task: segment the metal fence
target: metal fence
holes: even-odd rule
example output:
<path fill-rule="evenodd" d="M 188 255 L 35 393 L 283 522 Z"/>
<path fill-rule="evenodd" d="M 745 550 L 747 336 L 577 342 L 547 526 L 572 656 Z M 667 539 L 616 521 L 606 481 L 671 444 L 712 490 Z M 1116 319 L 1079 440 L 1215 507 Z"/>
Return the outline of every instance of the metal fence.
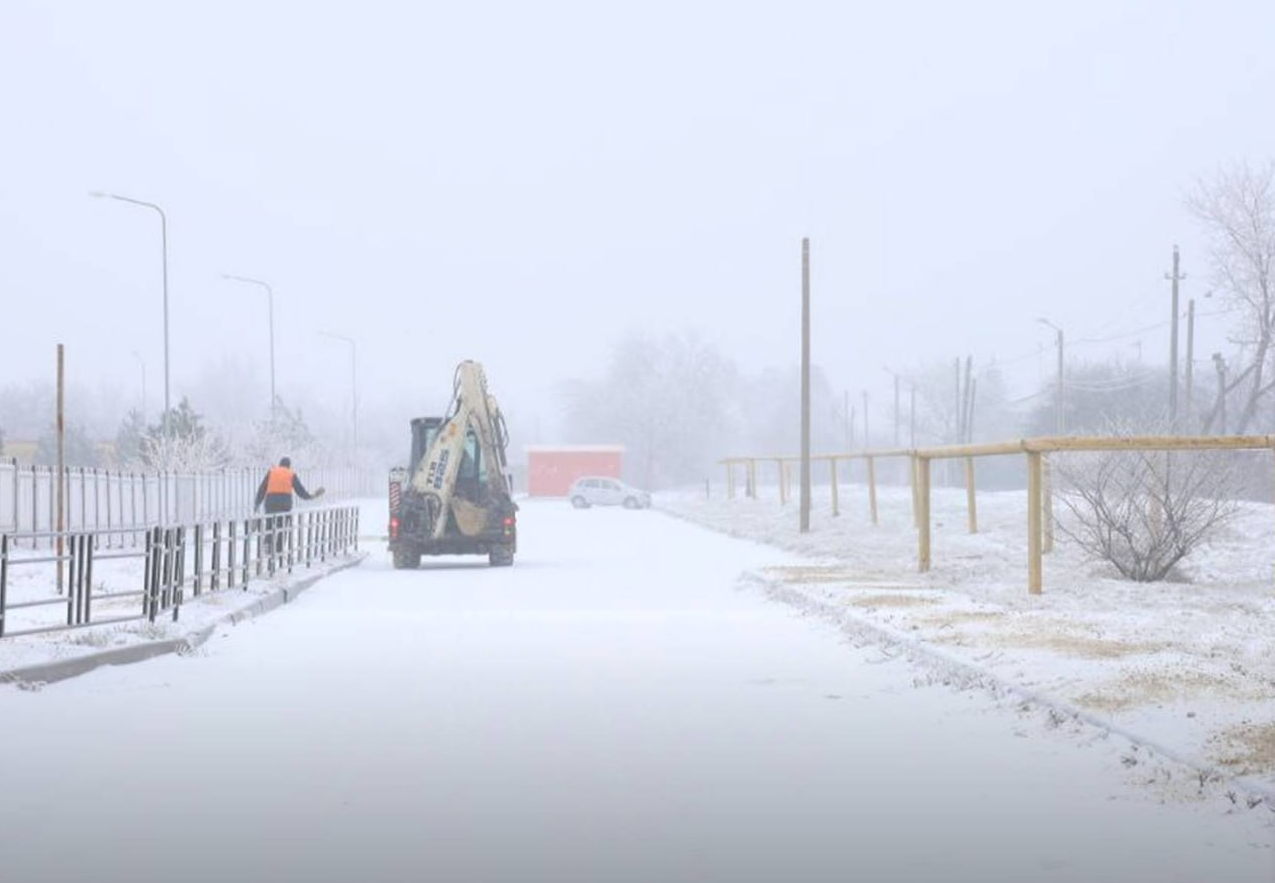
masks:
<path fill-rule="evenodd" d="M 102 531 L 108 546 L 141 543 L 134 531 L 160 524 L 192 523 L 247 515 L 252 511 L 255 493 L 265 471 L 239 468 L 200 472 L 132 472 L 104 469 L 67 467 L 63 475 L 64 531 Z M 0 532 L 15 534 L 13 541 L 50 548 L 56 533 L 57 468 L 19 465 L 10 461 L 0 463 Z M 327 499 L 342 500 L 382 493 L 379 472 L 358 467 L 322 467 L 305 470 L 304 479 L 308 488 L 324 487 Z"/>
<path fill-rule="evenodd" d="M 200 521 L 188 526 L 0 534 L 0 638 L 143 620 L 154 623 L 162 614 L 177 622 L 183 602 L 207 593 L 246 588 L 251 580 L 358 552 L 358 507 L 331 507 L 288 514 Z M 47 567 L 50 563 L 67 570 L 66 588 L 52 598 L 52 579 L 15 593 L 15 573 L 26 567 Z M 17 546 L 51 546 L 54 555 L 17 553 Z M 101 571 L 113 567 L 112 575 L 104 578 Z M 129 541 L 140 535 L 135 548 Z"/>

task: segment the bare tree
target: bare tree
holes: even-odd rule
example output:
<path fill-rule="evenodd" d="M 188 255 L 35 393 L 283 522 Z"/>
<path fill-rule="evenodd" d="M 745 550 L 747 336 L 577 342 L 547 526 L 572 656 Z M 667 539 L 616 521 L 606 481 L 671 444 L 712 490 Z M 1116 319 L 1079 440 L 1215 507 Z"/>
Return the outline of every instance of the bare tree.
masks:
<path fill-rule="evenodd" d="M 1212 272 L 1227 304 L 1242 313 L 1241 325 L 1232 341 L 1242 347 L 1243 366 L 1218 395 L 1242 388 L 1245 392 L 1235 431 L 1242 435 L 1251 425 L 1261 400 L 1275 387 L 1275 382 L 1267 382 L 1267 362 L 1275 355 L 1275 279 L 1271 278 L 1275 265 L 1275 161 L 1256 169 L 1243 162 L 1219 172 L 1212 181 L 1201 181 L 1187 200 L 1188 207 L 1204 225 L 1210 235 Z M 1215 408 L 1204 428 L 1208 428 L 1219 409 Z"/>
<path fill-rule="evenodd" d="M 1064 485 L 1058 496 L 1071 517 L 1058 520 L 1058 530 L 1088 553 L 1113 565 L 1124 578 L 1140 582 L 1163 580 L 1182 559 L 1237 513 L 1234 461 L 1224 452 L 1198 452 L 1170 455 L 1163 452 L 1121 451 L 1069 455 L 1060 459 L 1056 467 Z"/>

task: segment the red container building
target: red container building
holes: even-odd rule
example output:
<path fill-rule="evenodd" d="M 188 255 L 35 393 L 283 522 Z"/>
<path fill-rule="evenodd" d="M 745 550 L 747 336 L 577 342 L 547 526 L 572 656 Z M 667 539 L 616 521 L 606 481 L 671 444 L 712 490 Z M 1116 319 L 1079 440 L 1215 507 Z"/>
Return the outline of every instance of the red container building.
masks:
<path fill-rule="evenodd" d="M 529 496 L 550 497 L 567 495 L 570 486 L 575 479 L 586 476 L 622 477 L 624 445 L 539 445 L 527 447 L 527 489 Z"/>

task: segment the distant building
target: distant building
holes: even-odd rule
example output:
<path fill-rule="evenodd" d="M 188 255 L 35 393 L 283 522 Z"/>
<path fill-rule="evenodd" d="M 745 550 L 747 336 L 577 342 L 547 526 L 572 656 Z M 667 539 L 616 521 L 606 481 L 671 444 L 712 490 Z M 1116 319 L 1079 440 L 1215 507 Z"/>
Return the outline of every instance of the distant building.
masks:
<path fill-rule="evenodd" d="M 527 491 L 529 495 L 545 497 L 566 496 L 573 481 L 581 476 L 600 476 L 620 478 L 622 474 L 624 445 L 538 445 L 525 448 L 527 459 Z"/>

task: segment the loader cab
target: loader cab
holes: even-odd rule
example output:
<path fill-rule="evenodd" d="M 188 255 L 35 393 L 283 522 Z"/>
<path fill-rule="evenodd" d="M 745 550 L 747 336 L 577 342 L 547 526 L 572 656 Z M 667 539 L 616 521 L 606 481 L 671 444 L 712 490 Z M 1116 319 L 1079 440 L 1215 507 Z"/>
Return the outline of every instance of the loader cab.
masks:
<path fill-rule="evenodd" d="M 456 492 L 462 496 L 474 500 L 481 498 L 487 481 L 487 466 L 476 434 L 472 429 L 467 432 L 456 480 Z M 438 416 L 412 419 L 412 445 L 409 475 L 414 473 L 433 443 L 444 420 Z"/>

